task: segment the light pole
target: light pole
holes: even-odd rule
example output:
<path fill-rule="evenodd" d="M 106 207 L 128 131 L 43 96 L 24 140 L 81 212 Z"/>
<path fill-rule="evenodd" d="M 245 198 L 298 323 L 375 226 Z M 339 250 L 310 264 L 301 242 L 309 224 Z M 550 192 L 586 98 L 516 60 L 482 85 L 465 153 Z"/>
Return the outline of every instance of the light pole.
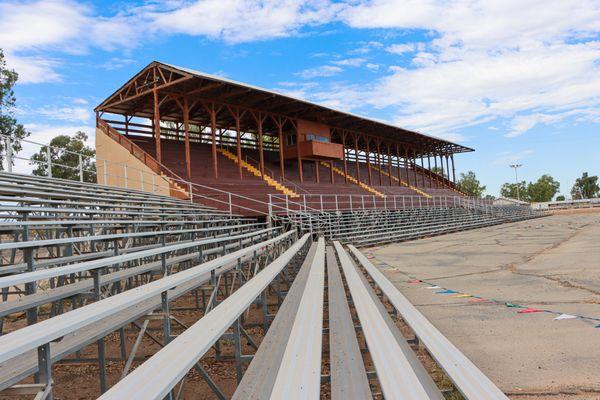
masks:
<path fill-rule="evenodd" d="M 512 164 L 508 166 L 515 169 L 515 178 L 517 194 L 517 200 L 520 201 L 519 184 L 518 180 L 518 176 L 517 169 L 520 167 L 522 167 L 522 164 Z"/>

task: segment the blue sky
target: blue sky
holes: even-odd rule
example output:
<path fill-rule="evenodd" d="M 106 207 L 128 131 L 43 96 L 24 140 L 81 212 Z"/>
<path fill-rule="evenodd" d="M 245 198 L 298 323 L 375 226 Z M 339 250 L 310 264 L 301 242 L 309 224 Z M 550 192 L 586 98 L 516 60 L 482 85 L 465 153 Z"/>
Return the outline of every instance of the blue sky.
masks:
<path fill-rule="evenodd" d="M 523 164 L 519 178 L 531 181 L 548 172 L 561 182 L 561 192 L 568 194 L 574 181 L 584 171 L 600 175 L 600 2 L 591 0 L 553 1 L 403 0 L 339 1 L 317 0 L 217 0 L 149 2 L 83 2 L 50 0 L 41 2 L 0 1 L 0 47 L 4 49 L 8 63 L 22 76 L 16 89 L 19 119 L 33 132 L 32 139 L 46 143 L 53 135 L 84 130 L 93 138 L 93 107 L 153 59 L 183 66 L 280 91 L 455 141 L 477 150 L 456 157 L 458 172 L 474 170 L 490 193 L 497 196 L 501 183 L 515 179 L 509 164 L 516 161 Z"/>

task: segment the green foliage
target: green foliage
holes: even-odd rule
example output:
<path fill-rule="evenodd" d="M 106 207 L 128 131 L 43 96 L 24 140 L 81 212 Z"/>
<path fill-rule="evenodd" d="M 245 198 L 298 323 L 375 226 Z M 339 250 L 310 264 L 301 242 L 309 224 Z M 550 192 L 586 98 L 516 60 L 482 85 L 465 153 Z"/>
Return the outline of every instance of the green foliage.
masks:
<path fill-rule="evenodd" d="M 564 195 L 560 195 L 556 197 L 556 201 L 564 201 L 566 200 Z"/>
<path fill-rule="evenodd" d="M 22 124 L 17 123 L 17 121 L 14 117 L 14 112 L 16 100 L 13 88 L 18 78 L 18 74 L 13 70 L 7 68 L 2 49 L 0 49 L 0 134 L 11 139 L 11 146 L 13 155 L 18 153 L 22 149 L 21 140 L 30 135 L 25 129 Z M 5 149 L 6 143 L 3 137 L 0 141 L 0 170 L 3 170 L 3 163 L 5 155 Z"/>
<path fill-rule="evenodd" d="M 527 186 L 525 181 L 517 183 L 504 183 L 500 190 L 500 195 L 506 198 L 519 199 L 525 201 L 529 201 L 527 190 Z"/>
<path fill-rule="evenodd" d="M 534 183 L 529 183 L 527 187 L 528 198 L 530 202 L 546 202 L 551 201 L 560 188 L 560 183 L 555 180 L 549 174 L 544 174 Z"/>
<path fill-rule="evenodd" d="M 50 143 L 50 155 L 52 167 L 52 177 L 73 180 L 80 180 L 80 174 L 79 167 L 80 159 L 79 154 L 81 154 L 81 159 L 83 167 L 83 177 L 85 182 L 96 182 L 96 168 L 94 160 L 95 150 L 85 145 L 88 136 L 83 132 L 78 132 L 72 137 L 65 135 L 60 135 L 52 139 Z M 31 156 L 31 161 L 36 167 L 33 171 L 33 175 L 44 176 L 48 176 L 47 154 L 48 146 L 43 146 L 38 153 Z"/>
<path fill-rule="evenodd" d="M 460 191 L 470 196 L 480 198 L 486 189 L 486 185 L 481 185 L 474 172 L 469 170 L 467 173 L 461 173 L 458 182 L 458 187 Z"/>
<path fill-rule="evenodd" d="M 582 199 L 595 198 L 600 196 L 600 187 L 598 184 L 598 176 L 589 176 L 587 172 L 584 172 L 581 178 L 577 179 L 571 191 L 572 199 Z"/>
<path fill-rule="evenodd" d="M 432 172 L 444 177 L 444 178 L 448 179 L 448 176 L 446 172 L 444 171 L 443 175 L 442 172 L 442 168 L 438 167 L 432 167 L 431 170 Z"/>
<path fill-rule="evenodd" d="M 517 199 L 528 202 L 544 202 L 551 201 L 560 188 L 560 184 L 551 176 L 547 174 L 543 174 L 536 182 L 529 182 L 529 185 L 524 181 L 519 182 L 518 185 L 515 183 L 506 183 L 502 185 L 500 192 L 502 197 Z"/>

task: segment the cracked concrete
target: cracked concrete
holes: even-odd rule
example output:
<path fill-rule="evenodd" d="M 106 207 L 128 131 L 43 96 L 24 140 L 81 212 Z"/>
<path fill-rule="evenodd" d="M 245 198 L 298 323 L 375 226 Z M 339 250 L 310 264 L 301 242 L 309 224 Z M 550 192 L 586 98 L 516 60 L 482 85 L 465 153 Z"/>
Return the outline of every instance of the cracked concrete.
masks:
<path fill-rule="evenodd" d="M 407 284 L 408 276 L 430 281 L 440 286 L 483 297 L 554 311 L 600 318 L 600 213 L 557 215 L 535 220 L 497 226 L 375 248 L 372 252 L 376 261 L 383 261 L 382 270 L 421 311 L 495 382 L 513 398 L 551 398 L 600 399 L 600 329 L 593 327 L 599 322 L 578 319 L 555 321 L 550 313 L 517 314 L 515 309 L 498 304 L 470 303 L 466 300 L 437 294 L 422 284 Z"/>

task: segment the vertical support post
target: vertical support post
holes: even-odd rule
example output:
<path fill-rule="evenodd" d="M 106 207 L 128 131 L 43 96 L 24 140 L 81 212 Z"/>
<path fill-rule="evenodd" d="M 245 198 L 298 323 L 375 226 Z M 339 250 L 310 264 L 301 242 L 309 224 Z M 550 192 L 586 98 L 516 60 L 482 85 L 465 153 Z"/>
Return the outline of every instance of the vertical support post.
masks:
<path fill-rule="evenodd" d="M 217 129 L 216 126 L 216 112 L 214 103 L 211 103 L 209 110 L 210 116 L 211 126 L 212 146 L 211 144 L 212 156 L 213 166 L 214 178 L 218 180 L 218 164 L 217 157 L 216 134 Z"/>
<path fill-rule="evenodd" d="M 278 129 L 279 151 L 280 176 L 281 176 L 282 181 L 285 177 L 284 170 L 284 163 L 283 142 L 283 122 L 281 117 L 278 117 L 277 125 Z"/>
<path fill-rule="evenodd" d="M 39 382 L 46 385 L 51 387 L 49 389 L 47 388 L 49 394 L 44 398 L 47 400 L 53 400 L 52 386 L 53 386 L 51 371 L 51 360 L 50 347 L 49 343 L 45 343 L 47 344 L 42 345 L 37 348 L 38 362 L 38 366 Z"/>
<path fill-rule="evenodd" d="M 49 144 L 47 147 L 46 145 L 46 154 L 48 173 L 48 177 L 52 178 L 53 174 L 52 173 L 52 168 L 51 149 Z"/>
<path fill-rule="evenodd" d="M 347 134 L 344 130 L 342 133 L 343 157 L 344 177 L 344 183 L 347 184 L 348 182 L 347 158 L 346 137 Z"/>
<path fill-rule="evenodd" d="M 13 160 L 12 147 L 11 138 L 7 136 L 5 139 L 6 158 L 7 162 L 7 171 L 12 174 L 13 168 Z"/>
<path fill-rule="evenodd" d="M 392 178 L 392 160 L 390 152 L 390 147 L 391 146 L 387 145 L 387 161 L 388 169 L 389 185 L 391 186 L 393 185 Z"/>
<path fill-rule="evenodd" d="M 380 142 L 378 141 L 376 145 L 377 154 L 376 158 L 378 165 L 378 171 L 379 181 L 379 185 L 382 186 L 382 156 L 380 150 Z"/>
<path fill-rule="evenodd" d="M 405 148 L 404 165 L 406 173 L 406 179 L 407 185 L 411 186 L 410 185 L 409 171 L 408 156 L 408 148 Z"/>
<path fill-rule="evenodd" d="M 183 115 L 185 142 L 185 152 L 186 172 L 188 180 L 191 180 L 191 162 L 189 128 L 189 109 L 188 98 L 186 95 L 183 99 Z"/>
<path fill-rule="evenodd" d="M 429 154 L 427 158 L 428 166 L 428 170 L 429 184 L 429 188 L 432 188 L 432 179 L 431 162 L 431 158 Z"/>
<path fill-rule="evenodd" d="M 299 131 L 298 122 L 297 120 L 295 125 L 296 131 L 296 149 L 297 153 L 298 171 L 299 177 L 301 184 L 303 181 L 303 175 L 302 160 L 300 150 L 300 135 Z"/>
<path fill-rule="evenodd" d="M 449 163 L 449 159 L 448 155 L 445 155 L 446 161 L 446 169 L 448 177 L 448 181 L 450 181 L 450 172 Z"/>
<path fill-rule="evenodd" d="M 369 186 L 372 186 L 372 175 L 370 165 L 370 157 L 369 140 L 367 136 L 366 143 L 366 158 L 367 164 L 368 180 Z"/>
<path fill-rule="evenodd" d="M 354 141 L 355 153 L 356 173 L 356 178 L 359 184 L 361 183 L 360 176 L 360 165 L 359 161 L 358 142 L 358 136 L 359 135 L 355 134 L 353 135 Z"/>
<path fill-rule="evenodd" d="M 259 112 L 257 121 L 258 127 L 259 150 L 259 159 L 261 176 L 264 177 L 264 163 L 263 142 L 263 117 L 261 113 L 260 114 Z"/>
<path fill-rule="evenodd" d="M 84 181 L 83 172 L 83 164 L 82 155 L 80 154 L 78 154 L 78 162 L 79 176 L 80 182 L 82 182 Z"/>
<path fill-rule="evenodd" d="M 125 188 L 127 189 L 129 187 L 128 182 L 128 173 L 127 164 L 123 164 L 124 183 Z"/>
<path fill-rule="evenodd" d="M 331 184 L 334 184 L 334 168 L 333 161 L 330 161 L 330 178 Z"/>
<path fill-rule="evenodd" d="M 418 182 L 417 171 L 416 156 L 416 152 L 413 148 L 412 153 L 412 164 L 415 187 L 419 188 Z"/>
<path fill-rule="evenodd" d="M 434 167 L 436 171 L 435 180 L 435 184 L 436 188 L 439 188 L 439 176 L 437 160 L 437 156 L 434 152 L 433 160 L 434 158 Z"/>
<path fill-rule="evenodd" d="M 315 160 L 314 162 L 315 174 L 316 183 L 320 183 L 319 166 L 319 162 Z"/>
<path fill-rule="evenodd" d="M 153 93 L 154 116 L 153 114 L 154 127 L 155 145 L 156 158 L 158 162 L 162 162 L 161 147 L 161 143 L 160 114 L 158 98 L 158 92 L 156 88 L 154 88 Z"/>
<path fill-rule="evenodd" d="M 422 185 L 424 189 L 426 186 L 425 177 L 425 173 L 423 156 L 421 154 L 420 161 L 421 165 L 421 169 Z"/>
<path fill-rule="evenodd" d="M 452 168 L 453 182 L 456 187 L 456 180 L 455 167 L 453 154 L 452 153 L 451 158 Z"/>
<path fill-rule="evenodd" d="M 236 108 L 234 118 L 235 118 L 236 140 L 236 150 L 238 169 L 239 176 L 240 180 L 243 180 L 242 162 L 241 145 L 241 137 L 240 118 L 239 108 Z"/>
<path fill-rule="evenodd" d="M 105 344 L 103 336 L 97 341 L 98 359 L 99 372 L 100 390 L 102 394 L 106 392 L 107 388 L 106 375 L 106 367 L 105 348 Z M 101 298 L 101 287 L 100 280 L 101 270 L 96 268 L 93 272 L 93 280 L 95 300 L 100 302 Z"/>
<path fill-rule="evenodd" d="M 442 186 L 445 186 L 444 181 L 444 167 L 443 156 L 440 152 L 439 157 L 440 157 L 441 179 Z"/>
<path fill-rule="evenodd" d="M 402 179 L 401 176 L 401 167 L 400 154 L 399 147 L 396 143 L 396 154 L 397 168 L 398 182 L 398 186 L 401 186 Z"/>

